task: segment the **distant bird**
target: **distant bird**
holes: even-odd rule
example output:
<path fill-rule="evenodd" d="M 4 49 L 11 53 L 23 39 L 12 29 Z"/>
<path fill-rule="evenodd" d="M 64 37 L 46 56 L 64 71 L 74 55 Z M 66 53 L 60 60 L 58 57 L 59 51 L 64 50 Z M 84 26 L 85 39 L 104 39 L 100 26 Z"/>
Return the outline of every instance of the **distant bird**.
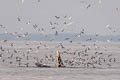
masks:
<path fill-rule="evenodd" d="M 80 0 L 80 3 L 85 3 L 85 1 L 84 0 Z"/>
<path fill-rule="evenodd" d="M 107 24 L 106 27 L 107 28 L 110 30 L 112 30 L 112 26 L 111 28 L 109 24 Z"/>
<path fill-rule="evenodd" d="M 87 9 L 91 7 L 91 4 L 90 4 L 85 8 Z"/>
<path fill-rule="evenodd" d="M 54 57 L 50 54 L 50 57 L 53 63 L 55 61 Z"/>
<path fill-rule="evenodd" d="M 17 53 L 17 50 L 14 49 L 14 53 Z"/>
<path fill-rule="evenodd" d="M 41 0 L 38 0 L 39 3 Z"/>
<path fill-rule="evenodd" d="M 104 54 L 101 52 L 99 53 L 97 54 L 99 55 Z"/>
<path fill-rule="evenodd" d="M 13 47 L 13 43 L 11 43 L 11 47 Z"/>
<path fill-rule="evenodd" d="M 1 45 L 0 49 L 1 51 L 5 51 Z"/>
<path fill-rule="evenodd" d="M 3 42 L 7 42 L 7 40 L 3 40 Z"/>
<path fill-rule="evenodd" d="M 10 61 L 10 65 L 11 64 L 14 62 Z"/>
<path fill-rule="evenodd" d="M 13 55 L 12 53 L 10 57 L 7 58 L 10 59 L 14 56 Z"/>
<path fill-rule="evenodd" d="M 34 24 L 33 27 L 35 29 L 39 26 L 36 24 Z"/>
<path fill-rule="evenodd" d="M 70 17 L 67 19 L 71 21 L 72 19 L 72 17 Z"/>
<path fill-rule="evenodd" d="M 0 55 L 0 60 L 2 57 L 2 52 Z"/>
<path fill-rule="evenodd" d="M 109 67 L 113 65 L 110 64 L 107 64 Z"/>
<path fill-rule="evenodd" d="M 50 20 L 50 24 L 52 27 L 53 24 Z"/>
<path fill-rule="evenodd" d="M 114 62 L 116 62 L 116 58 L 114 58 Z"/>
<path fill-rule="evenodd" d="M 61 42 L 60 44 L 61 48 L 65 48 Z"/>
<path fill-rule="evenodd" d="M 55 25 L 59 25 L 59 23 L 55 22 L 54 23 Z"/>
<path fill-rule="evenodd" d="M 0 26 L 1 28 L 5 28 L 5 25 L 4 27 L 1 23 Z"/>
<path fill-rule="evenodd" d="M 64 32 L 64 29 L 62 29 L 61 32 Z"/>
<path fill-rule="evenodd" d="M 24 2 L 24 0 L 22 0 L 22 5 Z"/>
<path fill-rule="evenodd" d="M 65 15 L 64 18 L 67 18 L 67 15 Z"/>
<path fill-rule="evenodd" d="M 56 19 L 60 19 L 60 17 L 56 16 L 55 17 Z"/>
<path fill-rule="evenodd" d="M 80 37 L 85 33 L 84 30 L 85 29 L 82 29 L 79 34 L 75 35 L 75 37 Z"/>
<path fill-rule="evenodd" d="M 116 8 L 116 11 L 120 10 L 118 9 L 120 8 Z"/>
<path fill-rule="evenodd" d="M 55 29 L 55 27 L 52 27 L 52 29 Z"/>
<path fill-rule="evenodd" d="M 24 64 L 27 66 L 25 67 L 29 67 L 29 63 Z"/>
<path fill-rule="evenodd" d="M 102 2 L 102 0 L 99 0 L 98 3 L 101 4 Z"/>
<path fill-rule="evenodd" d="M 22 37 L 26 37 L 28 34 L 28 32 L 27 32 L 23 34 L 22 33 Z"/>
<path fill-rule="evenodd" d="M 74 41 L 71 40 L 68 42 L 72 43 Z"/>
<path fill-rule="evenodd" d="M 56 31 L 55 34 L 56 37 L 58 35 L 58 31 Z"/>
<path fill-rule="evenodd" d="M 96 37 L 100 35 L 99 34 L 95 34 Z"/>
<path fill-rule="evenodd" d="M 2 23 L 1 25 L 0 23 L 0 27 L 3 27 Z"/>
<path fill-rule="evenodd" d="M 43 31 L 45 31 L 45 29 L 43 28 L 40 29 Z"/>
<path fill-rule="evenodd" d="M 18 17 L 17 18 L 17 19 L 20 23 L 21 19 Z"/>
<path fill-rule="evenodd" d="M 67 23 L 67 26 L 74 24 L 72 23 L 74 22 L 71 22 Z"/>
<path fill-rule="evenodd" d="M 67 24 L 66 20 L 63 24 L 67 25 L 65 24 Z"/>
<path fill-rule="evenodd" d="M 26 24 L 30 24 L 31 22 L 32 21 L 28 21 L 27 23 L 26 21 Z"/>
<path fill-rule="evenodd" d="M 70 38 L 65 38 L 65 40 L 70 40 Z"/>

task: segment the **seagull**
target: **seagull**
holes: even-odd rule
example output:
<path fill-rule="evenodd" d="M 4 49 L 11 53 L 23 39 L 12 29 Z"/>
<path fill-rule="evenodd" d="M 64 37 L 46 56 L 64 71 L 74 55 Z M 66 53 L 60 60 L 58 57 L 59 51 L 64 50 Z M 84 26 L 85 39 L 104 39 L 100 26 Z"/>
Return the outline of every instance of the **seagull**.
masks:
<path fill-rule="evenodd" d="M 21 27 L 20 30 L 23 31 L 24 29 L 25 28 Z"/>
<path fill-rule="evenodd" d="M 2 57 L 2 52 L 0 55 L 0 60 Z"/>
<path fill-rule="evenodd" d="M 72 43 L 74 41 L 71 40 L 68 42 Z"/>
<path fill-rule="evenodd" d="M 21 19 L 18 17 L 17 18 L 17 19 L 20 23 Z"/>
<path fill-rule="evenodd" d="M 56 16 L 55 17 L 56 19 L 60 19 L 60 17 Z"/>
<path fill-rule="evenodd" d="M 1 23 L 0 26 L 1 28 L 5 28 Z"/>
<path fill-rule="evenodd" d="M 71 22 L 67 24 L 68 26 L 74 23 L 72 22 Z"/>
<path fill-rule="evenodd" d="M 81 0 L 80 3 L 85 3 L 85 1 Z"/>
<path fill-rule="evenodd" d="M 14 62 L 10 61 L 10 65 L 11 64 Z"/>
<path fill-rule="evenodd" d="M 72 19 L 72 17 L 70 17 L 67 19 L 71 21 Z"/>
<path fill-rule="evenodd" d="M 111 40 L 107 40 L 108 44 L 110 41 Z"/>
<path fill-rule="evenodd" d="M 41 30 L 39 27 L 38 32 Z"/>
<path fill-rule="evenodd" d="M 67 24 L 66 20 L 63 24 Z"/>
<path fill-rule="evenodd" d="M 22 0 L 22 5 L 24 2 L 24 0 Z"/>
<path fill-rule="evenodd" d="M 64 29 L 62 29 L 61 32 L 64 32 Z"/>
<path fill-rule="evenodd" d="M 30 24 L 31 22 L 32 21 L 28 21 L 27 23 L 26 21 L 26 24 Z"/>
<path fill-rule="evenodd" d="M 42 28 L 40 29 L 43 31 L 46 29 Z"/>
<path fill-rule="evenodd" d="M 65 40 L 70 40 L 70 38 L 65 38 Z"/>
<path fill-rule="evenodd" d="M 50 20 L 50 25 L 54 25 L 53 24 Z"/>
<path fill-rule="evenodd" d="M 8 31 L 3 32 L 6 34 L 8 34 Z"/>
<path fill-rule="evenodd" d="M 17 50 L 14 49 L 14 53 L 17 53 Z"/>
<path fill-rule="evenodd" d="M 52 29 L 55 29 L 55 27 L 52 27 Z"/>
<path fill-rule="evenodd" d="M 59 35 L 58 34 L 57 30 L 55 33 L 55 36 Z"/>
<path fill-rule="evenodd" d="M 109 24 L 105 26 L 107 27 L 106 28 L 110 29 L 111 31 L 112 29 Z"/>
<path fill-rule="evenodd" d="M 7 42 L 7 40 L 3 40 L 3 42 Z"/>
<path fill-rule="evenodd" d="M 33 27 L 35 29 L 39 26 L 36 24 L 34 24 Z"/>
<path fill-rule="evenodd" d="M 120 9 L 116 8 L 116 12 L 117 11 Z"/>
<path fill-rule="evenodd" d="M 41 0 L 38 0 L 39 3 Z"/>
<path fill-rule="evenodd" d="M 91 7 L 91 4 L 90 4 L 86 7 L 87 9 Z"/>
<path fill-rule="evenodd" d="M 11 43 L 11 47 L 13 47 L 13 43 Z"/>
<path fill-rule="evenodd" d="M 65 18 L 67 18 L 66 14 L 64 17 Z"/>
<path fill-rule="evenodd" d="M 102 2 L 102 0 L 99 0 L 98 3 L 101 4 Z"/>
<path fill-rule="evenodd" d="M 65 48 L 61 42 L 60 44 L 61 48 Z"/>

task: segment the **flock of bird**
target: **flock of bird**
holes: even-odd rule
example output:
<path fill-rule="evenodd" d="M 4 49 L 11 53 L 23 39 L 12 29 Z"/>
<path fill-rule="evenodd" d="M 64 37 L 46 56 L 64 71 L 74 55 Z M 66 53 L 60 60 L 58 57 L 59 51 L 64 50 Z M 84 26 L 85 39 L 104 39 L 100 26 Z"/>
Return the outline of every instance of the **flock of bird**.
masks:
<path fill-rule="evenodd" d="M 92 48 L 88 47 L 82 50 L 80 49 L 75 50 L 71 51 L 69 51 L 73 49 L 71 48 L 66 48 L 63 43 L 58 43 L 55 47 L 51 52 L 48 52 L 51 54 L 43 54 L 42 58 L 37 57 L 42 55 L 39 55 L 41 54 L 40 50 L 43 49 L 50 51 L 50 47 L 47 45 L 40 42 L 37 46 L 33 46 L 34 44 L 34 41 L 32 46 L 31 43 L 26 43 L 25 41 L 24 45 L 20 46 L 20 48 L 16 47 L 19 46 L 17 43 L 6 41 L 8 40 L 2 40 L 0 46 L 0 63 L 2 64 L 6 63 L 9 65 L 24 66 L 28 67 L 31 66 L 31 61 L 32 63 L 39 62 L 44 64 L 50 62 L 52 62 L 54 65 L 56 61 L 55 58 L 55 54 L 52 53 L 55 53 L 56 48 L 58 49 L 62 49 L 60 52 L 61 56 L 65 56 L 62 59 L 64 64 L 67 66 L 74 67 L 84 67 L 91 68 L 89 67 L 95 68 L 104 66 L 111 67 L 113 63 L 116 63 L 116 59 L 113 55 L 113 54 L 108 55 L 103 52 L 96 51 L 91 53 L 91 49 Z M 54 38 L 49 41 L 51 41 L 55 40 L 56 36 L 57 36 L 62 33 L 66 32 L 69 26 L 70 26 L 75 23 L 74 22 L 72 18 L 72 16 L 67 15 L 64 15 L 60 16 L 53 16 L 53 20 L 50 20 L 49 23 L 49 28 L 51 33 L 55 36 Z M 5 30 L 4 33 L 7 34 L 14 36 L 19 39 L 20 38 L 27 38 L 30 33 L 28 32 L 24 32 L 24 27 L 21 27 L 20 30 L 22 32 L 23 30 L 23 33 L 21 33 L 17 32 L 17 31 L 10 33 L 7 31 L 7 27 L 2 24 L 0 24 L 0 29 Z M 48 28 L 47 30 L 45 27 L 40 27 L 38 24 L 34 23 L 30 20 L 29 20 L 25 22 L 27 26 L 28 25 L 32 25 L 32 28 L 37 32 L 39 32 L 43 34 L 45 32 L 47 33 Z M 115 29 L 108 24 L 105 26 L 110 32 L 115 33 L 120 31 L 117 29 Z M 85 34 L 85 29 L 81 29 L 78 33 L 73 36 L 78 38 Z M 64 40 L 74 44 L 71 38 L 67 37 Z M 17 17 L 16 19 L 19 24 L 22 20 L 21 17 Z M 92 5 L 90 4 L 89 3 L 86 7 L 86 9 L 89 9 Z M 86 3 L 86 1 L 84 0 L 80 0 L 80 3 Z M 95 45 L 94 44 L 95 49 L 98 49 L 100 47 Z M 85 41 L 91 41 L 94 39 L 90 38 Z M 98 0 L 98 3 L 101 4 L 102 2 L 102 0 Z M 79 44 L 79 46 L 86 47 L 86 45 L 83 45 Z M 25 0 L 21 0 L 22 4 L 24 4 Z M 70 60 L 69 57 L 67 59 L 67 55 L 71 56 Z M 97 38 L 99 35 L 99 34 L 95 34 Z M 108 40 L 106 41 L 109 42 L 112 40 L 112 39 Z M 39 2 L 42 0 L 36 0 Z M 120 9 L 116 8 L 117 11 Z M 7 47 L 3 46 L 6 45 L 7 45 Z M 40 54 L 38 55 L 37 55 L 38 53 Z"/>
<path fill-rule="evenodd" d="M 114 58 L 112 54 L 106 55 L 102 52 L 97 52 L 97 51 L 92 53 L 86 52 L 90 50 L 91 49 L 87 48 L 83 51 L 69 52 L 64 51 L 63 54 L 64 52 L 63 56 L 64 55 L 66 54 L 64 53 L 69 54 L 72 56 L 75 56 L 71 59 L 72 58 L 68 59 L 70 58 L 67 59 L 64 59 L 64 64 L 70 67 L 75 67 L 90 68 L 106 68 L 111 67 L 114 62 L 115 65 L 116 61 L 116 60 L 115 56 Z"/>
<path fill-rule="evenodd" d="M 56 50 L 60 50 L 60 52 L 61 58 L 63 62 L 66 67 L 74 67 L 91 68 L 105 68 L 112 67 L 114 63 L 115 65 L 117 62 L 117 60 L 113 53 L 109 54 L 107 53 L 106 55 L 107 50 L 106 50 L 107 48 L 104 50 L 97 51 L 101 48 L 98 45 L 96 49 L 96 44 L 89 45 L 89 48 L 88 45 L 77 43 L 78 46 L 80 46 L 73 49 L 72 46 L 67 47 L 68 45 L 61 43 L 55 43 L 57 44 L 51 43 L 49 41 L 49 44 L 42 42 L 44 43 L 37 41 L 36 42 L 30 41 L 32 42 L 28 41 L 29 42 L 25 44 L 24 42 L 20 43 L 7 41 L 1 41 L 2 44 L 0 48 L 0 63 L 3 65 L 11 66 L 24 67 L 34 67 L 35 65 L 35 63 L 39 63 L 51 66 L 51 67 L 55 67 L 56 61 Z M 45 53 L 44 51 L 45 49 Z M 50 44 L 52 45 L 49 45 Z M 95 48 L 92 48 L 93 47 Z"/>

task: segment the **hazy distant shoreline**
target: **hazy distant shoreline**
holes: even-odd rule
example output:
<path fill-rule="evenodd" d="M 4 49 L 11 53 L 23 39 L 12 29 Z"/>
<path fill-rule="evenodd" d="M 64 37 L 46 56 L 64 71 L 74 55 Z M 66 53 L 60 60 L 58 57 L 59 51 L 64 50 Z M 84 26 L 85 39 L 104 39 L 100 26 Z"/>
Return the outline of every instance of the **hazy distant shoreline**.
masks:
<path fill-rule="evenodd" d="M 120 35 L 115 35 L 117 36 L 111 35 L 107 35 L 103 36 L 99 35 L 100 36 L 92 35 L 83 35 L 79 37 L 74 36 L 77 34 L 60 34 L 56 36 L 52 34 L 45 35 L 39 34 L 29 34 L 25 37 L 19 37 L 19 38 L 16 36 L 15 36 L 8 34 L 0 34 L 0 40 L 7 40 L 14 41 L 18 40 L 16 41 L 25 40 L 40 41 L 68 41 L 64 39 L 68 38 L 69 40 L 76 41 L 101 41 L 105 42 L 103 41 L 107 42 L 105 41 L 109 40 L 113 42 L 120 42 Z"/>

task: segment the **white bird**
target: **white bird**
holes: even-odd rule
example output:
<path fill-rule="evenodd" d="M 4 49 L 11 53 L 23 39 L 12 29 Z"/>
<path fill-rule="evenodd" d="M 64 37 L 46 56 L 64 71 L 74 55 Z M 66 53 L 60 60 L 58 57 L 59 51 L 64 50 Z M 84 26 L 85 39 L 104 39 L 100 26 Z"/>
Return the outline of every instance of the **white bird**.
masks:
<path fill-rule="evenodd" d="M 22 0 L 22 5 L 24 2 L 24 0 Z"/>
<path fill-rule="evenodd" d="M 108 44 L 110 41 L 111 40 L 107 40 Z"/>
<path fill-rule="evenodd" d="M 70 17 L 67 19 L 71 21 L 72 19 L 72 17 Z"/>
<path fill-rule="evenodd" d="M 8 34 L 8 31 L 3 32 L 6 34 Z"/>
<path fill-rule="evenodd" d="M 25 28 L 21 27 L 20 30 L 23 31 L 24 29 Z"/>
<path fill-rule="evenodd" d="M 111 25 L 107 24 L 106 27 L 107 28 Z"/>
<path fill-rule="evenodd" d="M 27 23 L 26 21 L 26 24 L 30 24 L 31 22 L 32 21 L 28 21 Z"/>
<path fill-rule="evenodd" d="M 73 22 L 71 22 L 67 24 L 68 26 L 73 24 Z"/>
<path fill-rule="evenodd" d="M 99 0 L 98 3 L 101 4 L 102 2 L 102 0 Z"/>

